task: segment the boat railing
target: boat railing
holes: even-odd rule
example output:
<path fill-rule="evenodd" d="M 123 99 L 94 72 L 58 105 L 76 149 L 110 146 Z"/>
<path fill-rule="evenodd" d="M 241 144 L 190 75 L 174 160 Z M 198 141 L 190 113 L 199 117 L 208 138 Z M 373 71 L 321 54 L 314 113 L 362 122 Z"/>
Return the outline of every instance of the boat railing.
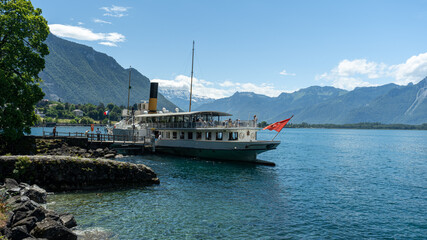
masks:
<path fill-rule="evenodd" d="M 253 121 L 242 121 L 238 120 L 234 121 L 229 120 L 225 121 L 208 121 L 188 122 L 184 122 L 152 123 L 144 123 L 140 124 L 141 126 L 149 128 L 251 128 L 256 127 L 256 123 Z"/>

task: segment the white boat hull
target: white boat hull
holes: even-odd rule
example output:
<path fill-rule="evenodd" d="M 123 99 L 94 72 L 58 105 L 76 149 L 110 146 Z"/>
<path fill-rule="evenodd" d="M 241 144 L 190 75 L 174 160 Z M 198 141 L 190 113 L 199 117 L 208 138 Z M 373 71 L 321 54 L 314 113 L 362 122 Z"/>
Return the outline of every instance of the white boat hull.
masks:
<path fill-rule="evenodd" d="M 253 162 L 257 161 L 257 154 L 274 149 L 280 144 L 280 141 L 264 141 L 242 142 L 224 142 L 202 141 L 185 141 L 163 140 L 158 140 L 155 145 L 155 151 L 176 155 L 210 159 L 213 160 L 219 160 L 240 161 Z"/>

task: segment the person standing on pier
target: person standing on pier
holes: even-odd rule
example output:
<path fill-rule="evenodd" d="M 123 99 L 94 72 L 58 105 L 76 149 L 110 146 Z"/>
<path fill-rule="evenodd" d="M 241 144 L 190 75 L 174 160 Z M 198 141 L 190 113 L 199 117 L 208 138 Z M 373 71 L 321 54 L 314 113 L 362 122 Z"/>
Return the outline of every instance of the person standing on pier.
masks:
<path fill-rule="evenodd" d="M 97 136 L 97 140 L 100 140 L 101 138 L 101 132 L 98 127 L 96 132 Z"/>

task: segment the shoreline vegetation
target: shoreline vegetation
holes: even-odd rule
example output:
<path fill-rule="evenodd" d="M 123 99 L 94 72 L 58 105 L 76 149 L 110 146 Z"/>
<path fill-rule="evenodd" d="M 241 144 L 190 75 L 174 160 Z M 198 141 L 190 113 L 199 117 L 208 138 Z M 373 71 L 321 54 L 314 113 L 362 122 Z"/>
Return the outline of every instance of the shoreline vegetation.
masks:
<path fill-rule="evenodd" d="M 99 126 L 106 125 L 110 120 L 110 124 L 113 124 L 120 120 L 121 113 L 125 108 L 124 106 L 120 106 L 110 103 L 106 105 L 100 102 L 97 106 L 92 104 L 81 104 L 63 103 L 59 101 L 52 101 L 45 99 L 36 104 L 36 111 L 38 114 L 38 120 L 34 126 L 39 127 L 55 124 L 58 126 L 89 126 L 92 124 Z M 320 124 L 301 122 L 303 123 L 288 123 L 284 128 L 313 128 L 336 129 L 378 129 L 411 130 L 427 130 L 427 123 L 419 125 L 403 124 L 385 124 L 377 122 L 365 122 L 346 124 Z M 258 123 L 258 127 L 263 128 L 271 123 L 263 122 Z M 79 110 L 81 115 L 82 116 L 76 116 L 75 110 Z M 132 107 L 136 110 L 136 104 Z"/>

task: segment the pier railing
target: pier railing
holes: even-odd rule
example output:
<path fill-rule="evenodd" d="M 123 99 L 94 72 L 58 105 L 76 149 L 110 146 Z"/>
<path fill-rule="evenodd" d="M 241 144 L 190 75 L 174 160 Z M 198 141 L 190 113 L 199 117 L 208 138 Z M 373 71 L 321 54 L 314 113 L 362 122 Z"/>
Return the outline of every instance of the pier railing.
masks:
<path fill-rule="evenodd" d="M 56 133 L 43 131 L 43 137 L 57 137 L 78 138 L 87 138 L 89 142 L 109 142 L 116 143 L 114 142 L 125 143 L 146 142 L 146 138 L 137 136 L 125 135 L 100 134 L 94 133 L 69 132 L 56 132 Z"/>

